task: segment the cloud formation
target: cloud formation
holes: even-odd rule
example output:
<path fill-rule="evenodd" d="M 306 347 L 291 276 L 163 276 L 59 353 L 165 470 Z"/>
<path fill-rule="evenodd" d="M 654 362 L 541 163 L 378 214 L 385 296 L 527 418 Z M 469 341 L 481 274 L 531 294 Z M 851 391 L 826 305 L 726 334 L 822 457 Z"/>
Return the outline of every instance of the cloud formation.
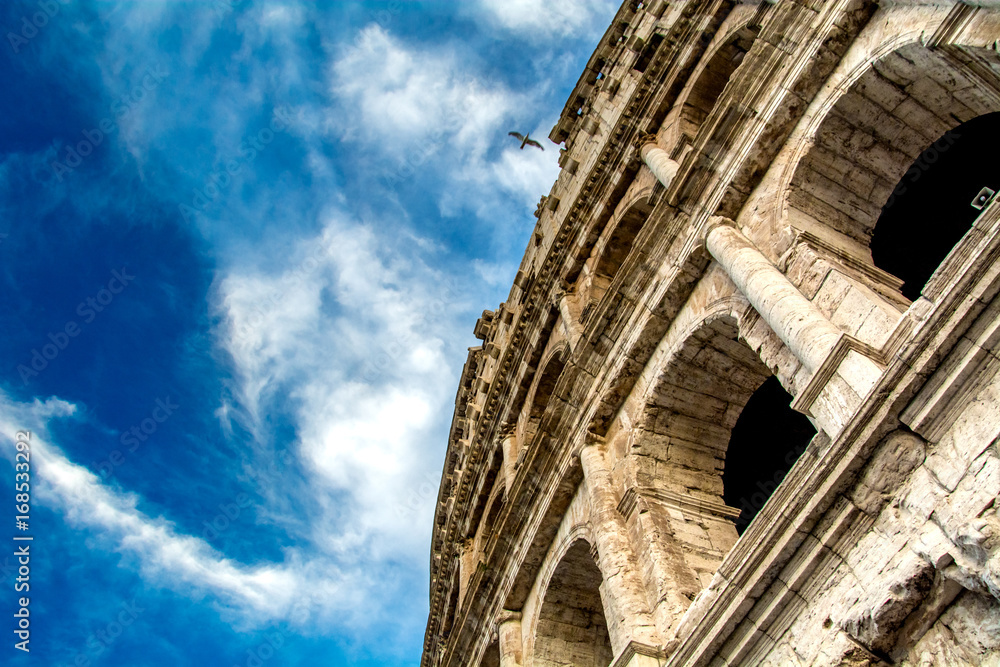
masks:
<path fill-rule="evenodd" d="M 548 2 L 544 0 L 479 0 L 475 6 L 478 14 L 485 20 L 494 25 L 510 31 L 534 38 L 577 35 L 581 32 L 587 34 L 603 29 L 602 19 L 613 14 L 619 3 L 608 0 L 580 0 L 572 3 Z"/>

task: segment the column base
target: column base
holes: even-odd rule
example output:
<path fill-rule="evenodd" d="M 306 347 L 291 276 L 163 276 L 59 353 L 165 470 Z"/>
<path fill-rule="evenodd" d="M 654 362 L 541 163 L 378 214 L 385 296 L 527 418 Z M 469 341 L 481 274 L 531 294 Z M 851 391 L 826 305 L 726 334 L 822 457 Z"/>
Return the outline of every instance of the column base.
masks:
<path fill-rule="evenodd" d="M 631 641 L 623 650 L 612 663 L 610 667 L 660 667 L 665 664 L 667 655 L 663 650 L 655 646 L 642 643 L 635 641 Z"/>
<path fill-rule="evenodd" d="M 820 428 L 832 439 L 836 438 L 860 407 L 881 376 L 887 364 L 879 351 L 847 334 L 841 334 L 831 351 L 804 388 L 790 405 L 793 409 L 812 417 Z"/>

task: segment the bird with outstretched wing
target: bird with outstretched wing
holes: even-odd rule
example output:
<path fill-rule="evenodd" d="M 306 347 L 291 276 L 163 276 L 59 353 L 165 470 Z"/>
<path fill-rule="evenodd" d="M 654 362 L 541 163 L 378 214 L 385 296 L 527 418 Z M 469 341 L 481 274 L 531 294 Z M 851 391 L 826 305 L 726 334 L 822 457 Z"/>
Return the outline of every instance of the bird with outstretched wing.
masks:
<path fill-rule="evenodd" d="M 523 135 L 518 132 L 512 131 L 507 134 L 516 138 L 521 141 L 520 149 L 523 149 L 527 145 L 536 147 L 544 151 L 543 146 L 538 142 L 530 138 L 530 133 Z"/>

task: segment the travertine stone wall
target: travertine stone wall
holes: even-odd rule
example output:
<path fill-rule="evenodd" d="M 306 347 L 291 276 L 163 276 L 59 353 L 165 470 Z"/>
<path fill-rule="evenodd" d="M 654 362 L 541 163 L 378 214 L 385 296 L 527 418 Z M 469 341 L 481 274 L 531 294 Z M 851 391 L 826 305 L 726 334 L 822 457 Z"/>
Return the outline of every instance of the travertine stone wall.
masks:
<path fill-rule="evenodd" d="M 989 205 L 912 303 L 900 293 L 901 281 L 875 265 L 868 247 L 881 210 L 915 158 L 965 121 L 1000 109 L 1000 7 L 946 0 L 779 0 L 775 1 L 657 0 L 623 3 L 574 89 L 550 138 L 561 146 L 562 173 L 536 211 L 538 222 L 506 302 L 481 317 L 457 393 L 432 540 L 430 610 L 421 665 L 494 667 L 720 665 L 1000 665 L 1000 204 Z M 731 430 L 760 383 L 773 374 L 816 427 L 817 434 L 740 536 L 722 492 Z"/>

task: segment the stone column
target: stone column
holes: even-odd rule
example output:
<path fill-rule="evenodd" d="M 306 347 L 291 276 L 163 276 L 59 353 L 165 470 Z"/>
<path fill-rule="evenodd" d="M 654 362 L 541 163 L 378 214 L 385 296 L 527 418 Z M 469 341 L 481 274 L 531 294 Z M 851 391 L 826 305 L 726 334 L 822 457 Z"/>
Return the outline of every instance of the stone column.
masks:
<path fill-rule="evenodd" d="M 708 250 L 775 333 L 809 371 L 814 373 L 822 364 L 843 334 L 814 304 L 737 229 L 732 221 L 717 217 L 709 227 L 706 237 L 706 245 Z"/>
<path fill-rule="evenodd" d="M 606 618 L 613 649 L 617 655 L 631 640 L 656 645 L 656 632 L 639 572 L 640 564 L 630 542 L 625 522 L 618 510 L 606 456 L 598 444 L 588 444 L 581 451 L 580 458 L 584 474 L 584 479 L 591 506 L 591 521 L 595 543 L 597 564 L 602 574 L 602 596 L 606 609 Z"/>
<path fill-rule="evenodd" d="M 478 554 L 474 539 L 467 539 L 460 545 L 459 560 L 459 599 L 464 600 L 467 592 L 469 583 L 478 565 Z"/>
<path fill-rule="evenodd" d="M 507 431 L 502 434 L 501 446 L 503 457 L 503 469 L 505 481 L 505 491 L 509 494 L 515 478 L 517 458 L 519 453 L 515 427 L 510 427 Z"/>
<path fill-rule="evenodd" d="M 668 153 L 651 142 L 643 144 L 640 150 L 642 159 L 652 172 L 663 185 L 665 187 L 669 187 L 676 174 L 680 167 L 679 163 L 669 157 Z"/>
<path fill-rule="evenodd" d="M 521 613 L 504 609 L 497 616 L 498 632 L 498 639 L 500 654 L 500 667 L 519 667 L 523 666 L 522 647 Z"/>
<path fill-rule="evenodd" d="M 556 298 L 556 302 L 560 312 L 562 322 L 571 350 L 575 350 L 582 333 L 579 321 L 580 319 L 580 309 L 578 305 L 576 294 L 563 292 L 558 294 Z"/>

